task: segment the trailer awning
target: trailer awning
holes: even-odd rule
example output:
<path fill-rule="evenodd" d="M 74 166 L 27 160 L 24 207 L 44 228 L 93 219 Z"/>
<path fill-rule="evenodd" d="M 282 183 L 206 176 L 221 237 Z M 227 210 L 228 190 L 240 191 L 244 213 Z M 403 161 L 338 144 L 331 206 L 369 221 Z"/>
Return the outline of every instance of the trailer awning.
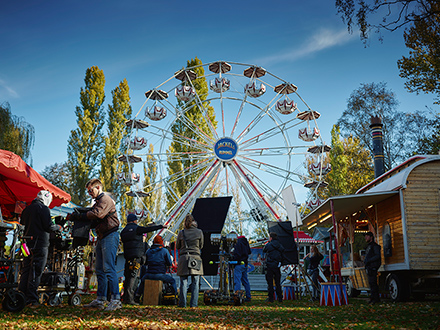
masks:
<path fill-rule="evenodd" d="M 310 213 L 302 220 L 304 225 L 309 229 L 310 229 L 317 225 L 323 225 L 326 223 L 331 223 L 331 202 L 333 202 L 334 214 L 336 221 L 343 219 L 357 212 L 387 199 L 399 193 L 399 191 L 390 191 L 386 192 L 369 193 L 349 195 L 337 196 L 329 198 L 317 208 Z"/>

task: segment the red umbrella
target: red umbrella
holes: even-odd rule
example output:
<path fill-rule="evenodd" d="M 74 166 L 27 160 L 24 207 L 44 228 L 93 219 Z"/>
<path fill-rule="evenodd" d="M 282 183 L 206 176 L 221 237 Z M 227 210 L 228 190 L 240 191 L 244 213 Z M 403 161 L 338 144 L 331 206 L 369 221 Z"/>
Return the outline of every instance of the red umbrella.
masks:
<path fill-rule="evenodd" d="M 11 152 L 0 149 L 0 204 L 3 214 L 7 214 L 15 211 L 15 205 L 17 201 L 25 202 L 27 205 L 35 198 L 40 190 L 46 190 L 52 193 L 53 199 L 49 207 L 59 206 L 64 203 L 68 203 L 71 199 L 70 195 L 59 188 L 52 184 L 27 164 L 17 155 Z"/>

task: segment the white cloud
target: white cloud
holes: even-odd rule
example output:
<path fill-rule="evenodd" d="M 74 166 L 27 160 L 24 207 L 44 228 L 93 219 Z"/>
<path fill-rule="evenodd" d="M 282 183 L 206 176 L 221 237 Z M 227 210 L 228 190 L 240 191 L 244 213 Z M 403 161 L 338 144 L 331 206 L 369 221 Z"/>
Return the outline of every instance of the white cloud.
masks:
<path fill-rule="evenodd" d="M 19 96 L 17 92 L 8 86 L 6 82 L 4 80 L 0 79 L 0 92 L 5 89 L 6 93 L 5 95 L 1 95 L 4 93 L 0 93 L 0 95 L 3 99 L 6 99 L 10 97 L 13 98 L 18 98 Z"/>
<path fill-rule="evenodd" d="M 255 62 L 264 64 L 269 63 L 284 62 L 289 61 L 291 62 L 319 52 L 323 50 L 348 43 L 349 41 L 353 39 L 353 35 L 348 33 L 346 29 L 336 31 L 328 29 L 321 29 L 307 40 L 302 45 L 286 51 L 281 54 L 279 54 L 262 58 Z"/>

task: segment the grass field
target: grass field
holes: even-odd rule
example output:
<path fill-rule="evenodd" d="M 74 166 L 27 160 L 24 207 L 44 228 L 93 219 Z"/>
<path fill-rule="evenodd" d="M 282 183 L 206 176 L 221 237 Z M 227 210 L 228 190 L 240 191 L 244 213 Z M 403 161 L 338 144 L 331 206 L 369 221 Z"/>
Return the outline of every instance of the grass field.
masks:
<path fill-rule="evenodd" d="M 438 298 L 415 302 L 395 303 L 385 300 L 380 304 L 368 306 L 366 298 L 354 298 L 349 300 L 349 305 L 334 307 L 320 306 L 318 302 L 311 302 L 305 299 L 272 304 L 265 301 L 266 296 L 264 292 L 254 292 L 252 301 L 241 306 L 233 306 L 225 304 L 219 304 L 205 307 L 200 296 L 199 308 L 179 308 L 175 306 L 159 306 L 155 307 L 137 306 L 125 306 L 120 310 L 109 312 L 85 309 L 80 306 L 76 307 L 69 306 L 66 302 L 56 307 L 42 306 L 36 309 L 25 308 L 20 314 L 0 312 L 0 329 L 27 329 L 31 330 L 44 329 L 293 329 L 297 328 L 308 329 L 440 329 L 440 302 Z M 95 296 L 83 296 L 83 304 L 91 301 Z"/>

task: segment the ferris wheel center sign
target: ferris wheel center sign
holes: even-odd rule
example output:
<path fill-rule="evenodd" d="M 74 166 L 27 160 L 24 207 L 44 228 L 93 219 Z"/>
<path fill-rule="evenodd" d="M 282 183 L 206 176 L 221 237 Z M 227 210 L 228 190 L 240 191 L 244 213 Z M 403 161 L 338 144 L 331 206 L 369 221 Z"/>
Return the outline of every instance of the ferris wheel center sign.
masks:
<path fill-rule="evenodd" d="M 233 159 L 234 159 L 237 154 L 238 150 L 238 146 L 235 140 L 231 138 L 225 137 L 218 140 L 217 141 L 214 146 L 214 152 L 218 159 L 222 161 L 229 161 Z"/>

